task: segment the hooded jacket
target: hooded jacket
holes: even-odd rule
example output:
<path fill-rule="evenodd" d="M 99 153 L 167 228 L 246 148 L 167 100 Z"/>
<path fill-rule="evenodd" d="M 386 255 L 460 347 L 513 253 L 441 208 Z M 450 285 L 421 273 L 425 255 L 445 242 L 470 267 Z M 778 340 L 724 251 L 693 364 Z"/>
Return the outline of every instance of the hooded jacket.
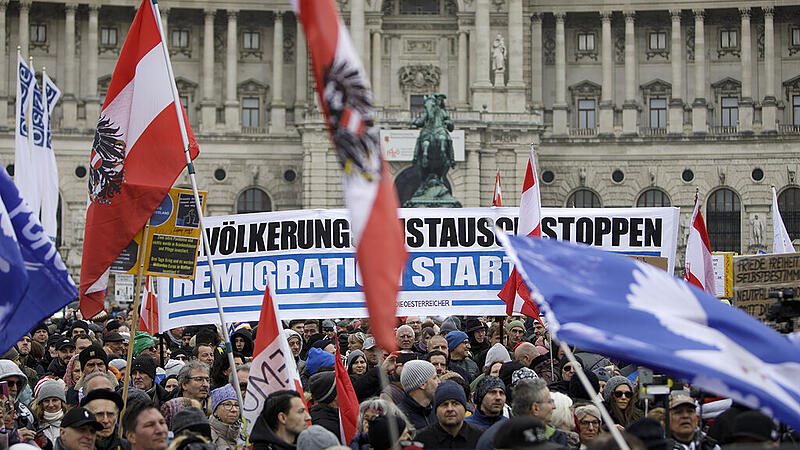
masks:
<path fill-rule="evenodd" d="M 19 401 L 19 394 L 21 394 L 21 388 L 18 393 L 18 397 L 14 399 L 14 405 L 17 412 L 17 425 L 21 428 L 23 427 L 30 428 L 34 425 L 36 421 L 34 416 L 25 404 Z M 14 376 L 19 377 L 24 384 L 23 386 L 28 384 L 28 378 L 19 368 L 14 362 L 7 360 L 0 360 L 0 381 L 2 381 L 9 377 Z"/>
<path fill-rule="evenodd" d="M 252 450 L 295 450 L 297 446 L 293 443 L 288 443 L 276 435 L 272 429 L 268 425 L 261 415 L 259 416 L 256 421 L 250 436 L 250 441 L 252 444 Z"/>
<path fill-rule="evenodd" d="M 234 346 L 235 351 L 235 337 L 242 337 L 244 340 L 244 346 L 241 352 L 245 357 L 253 357 L 253 350 L 254 346 L 251 331 L 246 328 L 242 328 L 231 334 L 230 338 L 231 342 Z"/>

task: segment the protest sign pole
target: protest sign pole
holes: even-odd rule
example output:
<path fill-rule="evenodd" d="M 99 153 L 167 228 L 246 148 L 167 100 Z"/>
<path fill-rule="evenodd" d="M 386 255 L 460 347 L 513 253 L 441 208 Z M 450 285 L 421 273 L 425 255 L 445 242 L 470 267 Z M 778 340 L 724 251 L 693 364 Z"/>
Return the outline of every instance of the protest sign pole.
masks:
<path fill-rule="evenodd" d="M 142 238 L 137 257 L 139 265 L 134 293 L 133 309 L 132 313 L 131 330 L 127 352 L 125 374 L 123 378 L 123 407 L 120 413 L 120 424 L 127 406 L 127 400 L 130 381 L 130 375 L 132 362 L 134 338 L 135 334 L 138 329 L 139 315 L 139 311 L 141 299 L 141 287 L 144 270 L 147 241 L 147 236 L 149 231 L 150 223 L 149 218 L 143 229 Z M 119 436 L 122 437 L 122 427 L 119 427 Z"/>
<path fill-rule="evenodd" d="M 231 376 L 230 381 L 236 392 L 240 407 L 244 404 L 241 388 L 236 380 L 237 375 L 236 366 L 233 356 L 232 345 L 227 330 L 227 325 L 221 303 L 219 279 L 215 271 L 210 246 L 207 239 L 202 206 L 198 191 L 194 166 L 191 157 L 187 132 L 183 114 L 183 109 L 174 79 L 175 78 L 168 51 L 159 9 L 158 0 L 152 0 L 155 18 L 164 50 L 164 57 L 171 85 L 174 106 L 178 122 L 187 164 L 187 171 L 189 175 L 198 216 L 202 242 L 207 261 L 216 303 L 220 319 L 220 323 L 225 343 L 225 350 L 231 370 Z"/>
<path fill-rule="evenodd" d="M 595 391 L 583 370 L 574 370 L 584 388 L 589 395 L 593 403 L 600 411 L 603 421 L 608 424 L 608 428 L 617 444 L 620 450 L 631 450 L 618 429 L 614 426 L 614 421 L 603 404 L 598 398 L 598 393 Z M 566 343 L 562 341 L 559 345 L 569 360 L 575 368 L 579 367 L 578 361 L 572 351 Z M 551 355 L 553 349 L 551 347 Z"/>

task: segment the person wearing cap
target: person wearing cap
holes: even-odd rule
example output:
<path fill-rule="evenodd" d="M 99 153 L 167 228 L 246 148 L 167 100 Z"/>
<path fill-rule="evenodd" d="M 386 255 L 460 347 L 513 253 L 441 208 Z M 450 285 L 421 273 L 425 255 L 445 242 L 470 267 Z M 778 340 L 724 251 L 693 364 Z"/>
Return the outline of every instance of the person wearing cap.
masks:
<path fill-rule="evenodd" d="M 47 373 L 63 379 L 66 372 L 66 367 L 70 359 L 74 356 L 76 347 L 74 342 L 69 338 L 61 338 L 56 342 L 55 347 L 57 351 L 57 357 L 53 358 L 53 359 L 47 368 Z"/>
<path fill-rule="evenodd" d="M 449 357 L 448 368 L 462 375 L 469 384 L 479 375 L 479 370 L 477 365 L 469 356 L 469 352 L 470 346 L 467 334 L 461 331 L 456 330 L 447 334 L 446 339 L 448 345 Z"/>
<path fill-rule="evenodd" d="M 14 347 L 19 354 L 20 362 L 20 366 L 29 378 L 30 379 L 35 373 L 35 369 L 37 361 L 31 354 L 33 342 L 30 333 L 27 333 L 22 336 Z"/>
<path fill-rule="evenodd" d="M 473 398 L 476 409 L 475 413 L 464 420 L 484 430 L 488 428 L 497 422 L 507 420 L 503 413 L 506 398 L 505 385 L 500 378 L 492 376 L 485 376 L 477 385 L 473 394 Z"/>
<path fill-rule="evenodd" d="M 240 404 L 234 388 L 229 384 L 211 391 L 209 398 L 211 405 L 212 414 L 209 418 L 209 422 L 211 430 L 211 442 L 220 450 L 235 449 L 237 444 L 237 441 L 242 433 L 242 423 L 240 419 Z M 241 436 L 243 441 L 246 436 Z"/>
<path fill-rule="evenodd" d="M 54 450 L 93 450 L 96 439 L 96 434 L 104 428 L 96 419 L 94 415 L 85 408 L 78 407 L 67 412 L 62 419 L 58 438 L 57 438 L 53 447 Z"/>
<path fill-rule="evenodd" d="M 610 378 L 604 386 L 602 393 L 605 406 L 618 428 L 622 430 L 629 424 L 640 418 L 645 414 L 635 404 L 635 395 L 632 382 L 628 378 L 621 376 L 615 376 Z"/>
<path fill-rule="evenodd" d="M 59 436 L 60 432 L 61 421 L 68 409 L 65 396 L 65 386 L 63 381 L 50 378 L 43 378 L 36 386 L 34 390 L 35 395 L 35 402 L 33 403 L 32 410 L 38 422 L 38 430 L 48 439 L 51 444 L 54 444 Z"/>
<path fill-rule="evenodd" d="M 477 354 L 485 351 L 489 349 L 491 345 L 487 337 L 487 333 L 488 327 L 480 320 L 476 318 L 468 318 L 466 321 L 466 329 L 465 331 L 468 336 L 472 354 Z"/>
<path fill-rule="evenodd" d="M 49 329 L 44 322 L 39 322 L 31 331 L 31 336 L 32 340 L 39 343 L 42 347 L 46 347 L 47 342 L 50 334 Z"/>
<path fill-rule="evenodd" d="M 130 444 L 131 450 L 165 450 L 167 446 L 168 434 L 168 430 L 165 419 L 158 408 L 151 402 L 145 399 L 136 401 L 129 401 L 122 420 L 122 424 L 125 437 Z"/>
<path fill-rule="evenodd" d="M 434 396 L 440 381 L 435 368 L 430 362 L 421 360 L 412 360 L 405 363 L 400 374 L 400 381 L 405 394 L 398 406 L 415 428 L 419 430 L 433 423 L 432 413 Z"/>
<path fill-rule="evenodd" d="M 461 386 L 452 381 L 444 381 L 439 384 L 435 392 L 433 404 L 437 421 L 416 433 L 415 440 L 423 443 L 425 448 L 474 448 L 481 436 L 482 428 L 465 421 L 466 407 L 466 398 L 465 393 Z"/>
<path fill-rule="evenodd" d="M 69 387 L 66 393 L 67 403 L 71 405 L 77 405 L 79 401 L 78 391 L 82 385 L 82 379 L 92 373 L 97 372 L 106 373 L 108 359 L 107 355 L 103 349 L 96 345 L 90 345 L 84 349 L 79 353 L 77 362 L 81 370 L 81 378 L 75 381 L 75 386 Z"/>
<path fill-rule="evenodd" d="M 336 332 L 336 326 L 334 321 L 327 319 L 322 321 L 322 334 L 327 337 L 329 341 L 333 342 L 335 338 Z"/>
<path fill-rule="evenodd" d="M 582 449 L 590 444 L 597 436 L 601 432 L 602 418 L 600 411 L 596 406 L 590 404 L 574 408 L 574 414 L 577 419 L 577 429 Z"/>
<path fill-rule="evenodd" d="M 98 432 L 95 443 L 95 450 L 125 450 L 129 448 L 128 442 L 118 436 L 117 429 L 117 423 L 120 411 L 123 407 L 123 401 L 120 395 L 113 391 L 105 389 L 95 389 L 87 393 L 81 400 L 81 406 L 90 411 L 101 424 L 104 428 Z"/>
<path fill-rule="evenodd" d="M 374 337 L 370 336 L 365 339 L 361 350 L 365 353 L 369 368 L 371 369 L 375 367 L 379 364 L 378 357 L 375 350 L 376 349 L 376 345 Z"/>
<path fill-rule="evenodd" d="M 507 324 L 506 328 L 508 336 L 508 343 L 507 347 L 510 353 L 513 352 L 518 344 L 523 341 L 526 334 L 526 329 L 524 323 L 520 320 L 513 320 Z"/>
<path fill-rule="evenodd" d="M 127 355 L 127 349 L 125 344 L 122 335 L 115 331 L 110 331 L 103 336 L 103 340 L 105 348 L 107 353 L 111 353 L 116 355 L 119 357 Z"/>
<path fill-rule="evenodd" d="M 720 448 L 714 440 L 698 428 L 701 419 L 697 413 L 697 403 L 693 398 L 685 394 L 681 393 L 670 397 L 669 408 L 669 420 L 670 436 L 674 441 L 673 450 L 720 450 Z M 612 377 L 606 387 L 613 381 L 616 377 Z"/>
<path fill-rule="evenodd" d="M 253 426 L 250 438 L 252 444 L 252 450 L 295 450 L 295 445 L 298 435 L 308 427 L 309 415 L 299 393 L 291 390 L 282 390 L 271 393 L 264 401 L 264 405 L 262 410 Z"/>
<path fill-rule="evenodd" d="M 301 362 L 303 367 L 306 362 L 300 359 L 300 354 L 302 350 L 303 346 L 303 339 L 301 335 L 294 330 L 290 329 L 284 330 L 284 335 L 286 338 L 298 368 L 298 371 L 302 371 Z"/>
<path fill-rule="evenodd" d="M 158 407 L 170 397 L 170 393 L 165 390 L 161 385 L 155 383 L 156 373 L 156 365 L 154 360 L 149 353 L 142 353 L 132 361 L 130 371 L 130 376 L 133 386 L 146 392 L 151 401 Z"/>
<path fill-rule="evenodd" d="M 327 370 L 316 373 L 310 377 L 309 382 L 311 396 L 315 403 L 310 409 L 311 422 L 316 425 L 320 425 L 339 436 L 339 413 L 335 371 Z"/>
<path fill-rule="evenodd" d="M 88 323 L 82 320 L 76 320 L 71 324 L 69 331 L 68 336 L 73 339 L 77 336 L 83 334 L 89 334 L 89 327 Z"/>

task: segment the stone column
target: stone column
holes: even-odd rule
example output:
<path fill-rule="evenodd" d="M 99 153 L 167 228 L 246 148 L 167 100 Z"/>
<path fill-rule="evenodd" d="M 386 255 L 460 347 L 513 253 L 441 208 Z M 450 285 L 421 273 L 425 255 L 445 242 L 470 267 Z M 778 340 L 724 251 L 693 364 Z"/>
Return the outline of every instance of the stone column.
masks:
<path fill-rule="evenodd" d="M 772 134 L 777 132 L 776 126 L 777 104 L 775 96 L 775 48 L 774 25 L 774 6 L 766 6 L 762 8 L 764 15 L 764 55 L 765 81 L 765 96 L 762 102 L 762 133 L 768 133 Z"/>
<path fill-rule="evenodd" d="M 201 102 L 201 131 L 206 132 L 213 131 L 216 127 L 216 103 L 214 97 L 214 22 L 216 10 L 210 8 L 204 10 L 204 25 L 202 66 L 203 90 L 203 99 Z"/>
<path fill-rule="evenodd" d="M 98 120 L 103 99 L 98 96 L 97 86 L 98 80 L 98 40 L 99 28 L 98 19 L 100 6 L 96 4 L 89 5 L 88 31 L 86 51 L 88 58 L 87 79 L 86 104 L 85 108 L 86 112 L 86 125 L 90 128 L 94 128 Z"/>
<path fill-rule="evenodd" d="M 461 28 L 458 33 L 458 109 L 466 109 L 469 101 L 468 94 L 468 32 Z"/>
<path fill-rule="evenodd" d="M 350 28 L 353 45 L 358 56 L 363 60 L 365 59 L 365 21 L 364 0 L 350 0 Z"/>
<path fill-rule="evenodd" d="M 681 10 L 677 9 L 675 10 L 670 10 L 671 22 L 672 26 L 671 31 L 671 44 L 670 55 L 672 74 L 672 85 L 671 98 L 669 104 L 669 113 L 668 132 L 671 134 L 683 134 L 683 76 L 684 64 L 682 52 L 683 45 L 681 29 Z"/>
<path fill-rule="evenodd" d="M 631 11 L 624 12 L 625 20 L 625 54 L 625 100 L 623 106 L 623 134 L 629 135 L 638 133 L 638 103 L 636 99 L 637 84 L 636 79 L 636 63 L 635 36 L 635 12 Z"/>
<path fill-rule="evenodd" d="M 490 43 L 492 38 L 490 35 L 490 25 L 489 0 L 476 0 L 475 24 L 476 32 L 477 67 L 478 68 L 474 85 L 476 87 L 490 87 L 490 62 L 491 58 Z"/>
<path fill-rule="evenodd" d="M 283 18 L 285 13 L 282 11 L 274 11 L 274 31 L 272 55 L 273 62 L 272 69 L 272 87 L 271 124 L 271 132 L 276 133 L 283 133 L 285 130 L 285 104 L 283 100 Z"/>
<path fill-rule="evenodd" d="M 566 64 L 565 41 L 565 19 L 566 13 L 562 12 L 554 13 L 556 21 L 555 44 L 555 100 L 553 106 L 553 135 L 566 135 L 568 132 L 568 127 L 567 118 L 568 106 L 566 102 Z"/>
<path fill-rule="evenodd" d="M 509 74 L 508 87 L 524 87 L 523 74 L 523 11 L 522 0 L 509 0 L 508 23 L 508 52 L 509 54 L 507 70 Z"/>
<path fill-rule="evenodd" d="M 480 176 L 479 191 L 480 201 L 480 205 L 490 205 L 492 201 L 494 182 L 497 169 L 497 153 L 496 149 L 490 148 L 482 148 L 477 151 L 480 156 L 479 168 Z M 514 201 L 514 194 L 509 195 L 507 194 L 503 197 L 511 199 L 509 203 Z M 506 183 L 507 191 L 513 191 L 513 187 Z M 491 182 L 491 188 L 488 187 Z"/>
<path fill-rule="evenodd" d="M 5 39 L 0 39 L 0 61 L 4 61 L 3 67 L 0 70 L 0 130 L 9 127 L 7 107 L 9 99 L 8 92 L 8 79 L 9 67 L 5 65 L 8 64 L 10 60 Z M 8 0 L 0 0 L 0 30 L 6 30 L 6 16 Z"/>
<path fill-rule="evenodd" d="M 29 54 L 29 36 L 30 30 L 29 17 L 32 0 L 20 0 L 19 5 L 19 28 L 18 32 L 19 36 L 19 44 L 23 58 L 27 58 Z"/>
<path fill-rule="evenodd" d="M 465 185 L 464 187 L 466 200 L 463 206 L 473 207 L 477 207 L 481 206 L 480 199 L 480 152 L 478 148 L 472 148 L 472 143 L 466 143 L 466 162 Z"/>
<path fill-rule="evenodd" d="M 399 108 L 404 104 L 403 97 L 399 83 L 400 58 L 399 57 L 402 53 L 400 36 L 395 34 L 390 36 L 390 88 L 388 92 L 389 98 L 384 100 L 384 105 L 389 105 L 393 108 Z"/>
<path fill-rule="evenodd" d="M 161 24 L 165 39 L 169 47 L 170 42 L 169 25 L 169 16 L 170 8 L 161 7 L 159 4 L 159 9 L 161 17 Z"/>
<path fill-rule="evenodd" d="M 239 12 L 234 10 L 228 10 L 227 15 L 228 20 L 227 27 L 226 68 L 226 87 L 225 118 L 226 130 L 229 132 L 241 132 L 240 117 L 240 107 L 237 94 L 238 54 L 238 39 L 237 20 Z"/>
<path fill-rule="evenodd" d="M 307 46 L 303 30 L 301 23 L 297 20 L 296 25 L 296 69 L 295 82 L 296 86 L 295 105 L 295 122 L 299 121 L 301 112 L 305 106 L 309 103 L 308 98 L 308 61 Z"/>
<path fill-rule="evenodd" d="M 449 89 L 449 50 L 450 42 L 448 37 L 443 36 L 439 38 L 438 46 L 440 51 L 439 56 L 439 66 L 442 70 L 442 76 L 440 77 L 439 92 L 443 93 L 450 98 L 454 98 Z"/>
<path fill-rule="evenodd" d="M 75 94 L 75 15 L 77 7 L 77 3 L 65 3 L 65 21 L 64 60 L 64 76 L 62 104 L 63 118 L 61 128 L 70 129 L 75 129 L 77 126 L 77 100 Z"/>
<path fill-rule="evenodd" d="M 383 40 L 381 29 L 377 29 L 372 31 L 371 42 L 371 61 L 372 67 L 371 71 L 372 79 L 372 87 L 375 105 L 379 107 L 383 105 L 382 73 L 383 57 L 382 58 Z"/>
<path fill-rule="evenodd" d="M 742 81 L 741 94 L 741 98 L 739 104 L 739 133 L 750 134 L 753 132 L 753 120 L 754 110 L 752 92 L 753 79 L 752 72 L 751 27 L 750 18 L 750 8 L 745 7 L 739 9 L 741 17 L 741 53 L 740 57 Z"/>
<path fill-rule="evenodd" d="M 704 134 L 708 132 L 707 119 L 706 86 L 705 57 L 704 22 L 704 9 L 694 9 L 695 23 L 695 60 L 694 64 L 695 68 L 695 97 L 692 106 L 692 125 L 693 133 L 698 134 Z"/>
<path fill-rule="evenodd" d="M 602 85 L 601 100 L 599 106 L 599 110 L 598 131 L 600 135 L 611 135 L 614 131 L 614 101 L 613 66 L 614 62 L 613 47 L 611 29 L 611 11 L 601 11 L 601 37 L 602 53 L 601 57 L 602 71 Z"/>
<path fill-rule="evenodd" d="M 542 50 L 542 17 L 540 13 L 533 13 L 531 16 L 531 101 L 533 108 L 540 111 L 543 107 L 543 86 L 542 81 L 543 73 L 542 69 L 543 65 Z"/>

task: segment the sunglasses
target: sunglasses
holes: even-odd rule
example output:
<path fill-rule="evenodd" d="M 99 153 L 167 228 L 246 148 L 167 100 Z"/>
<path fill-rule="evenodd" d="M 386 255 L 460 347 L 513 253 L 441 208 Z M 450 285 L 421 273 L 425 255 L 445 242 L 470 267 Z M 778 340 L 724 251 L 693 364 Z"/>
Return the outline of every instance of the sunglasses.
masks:
<path fill-rule="evenodd" d="M 633 394 L 632 392 L 628 391 L 616 391 L 615 390 L 614 395 L 616 398 L 622 398 L 623 396 L 626 398 L 631 398 Z"/>
<path fill-rule="evenodd" d="M 564 366 L 563 369 L 564 372 L 570 372 L 574 371 L 572 366 Z"/>

